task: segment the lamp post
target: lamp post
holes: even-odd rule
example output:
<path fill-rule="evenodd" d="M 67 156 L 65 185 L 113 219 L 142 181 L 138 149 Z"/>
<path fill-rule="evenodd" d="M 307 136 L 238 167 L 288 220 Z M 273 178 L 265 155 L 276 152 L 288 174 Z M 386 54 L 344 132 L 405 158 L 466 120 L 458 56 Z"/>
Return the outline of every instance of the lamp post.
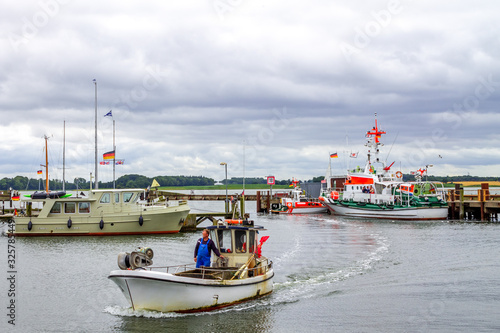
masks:
<path fill-rule="evenodd" d="M 226 190 L 225 207 L 225 212 L 227 215 L 228 211 L 228 192 L 227 175 L 227 163 L 223 162 L 221 162 L 220 165 L 224 165 L 225 169 L 225 180 Z"/>

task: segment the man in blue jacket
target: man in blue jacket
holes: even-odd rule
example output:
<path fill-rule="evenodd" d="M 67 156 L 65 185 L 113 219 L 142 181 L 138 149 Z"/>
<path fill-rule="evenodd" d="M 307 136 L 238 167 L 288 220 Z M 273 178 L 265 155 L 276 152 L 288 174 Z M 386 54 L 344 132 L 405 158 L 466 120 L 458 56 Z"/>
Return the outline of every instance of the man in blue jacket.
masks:
<path fill-rule="evenodd" d="M 203 266 L 210 267 L 211 250 L 219 257 L 224 258 L 220 253 L 212 239 L 209 239 L 209 233 L 208 229 L 204 229 L 202 232 L 203 237 L 199 239 L 196 245 L 194 253 L 194 260 L 196 263 L 196 268 Z"/>

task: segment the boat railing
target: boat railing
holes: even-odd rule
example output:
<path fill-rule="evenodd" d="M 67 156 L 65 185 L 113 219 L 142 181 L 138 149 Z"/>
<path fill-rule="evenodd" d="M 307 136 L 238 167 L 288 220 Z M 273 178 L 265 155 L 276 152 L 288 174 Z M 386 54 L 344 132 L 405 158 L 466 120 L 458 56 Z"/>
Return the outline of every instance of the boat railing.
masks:
<path fill-rule="evenodd" d="M 143 269 L 154 271 L 162 271 L 176 275 L 181 276 L 203 279 L 223 280 L 238 279 L 262 275 L 268 272 L 272 265 L 272 261 L 266 258 L 257 262 L 256 267 L 249 268 L 244 264 L 234 267 L 205 267 L 195 268 L 196 263 L 171 266 L 152 266 L 144 267 Z"/>
<path fill-rule="evenodd" d="M 164 207 L 175 207 L 187 204 L 187 201 L 183 200 L 175 200 L 169 201 L 171 200 L 167 201 L 163 201 L 144 203 L 146 202 L 141 202 L 137 203 L 141 206 L 144 206 L 148 208 L 148 210 L 160 209 L 164 209 Z"/>

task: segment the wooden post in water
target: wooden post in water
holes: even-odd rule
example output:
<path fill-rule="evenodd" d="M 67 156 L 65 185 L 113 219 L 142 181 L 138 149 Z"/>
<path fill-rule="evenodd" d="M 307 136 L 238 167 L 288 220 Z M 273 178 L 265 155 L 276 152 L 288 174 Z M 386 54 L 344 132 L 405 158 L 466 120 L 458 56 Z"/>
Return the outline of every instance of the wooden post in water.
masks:
<path fill-rule="evenodd" d="M 489 183 L 482 183 L 481 186 L 481 221 L 483 221 L 485 220 L 485 212 L 486 214 L 485 207 L 485 203 L 488 199 L 489 201 Z M 490 220 L 489 215 L 488 213 L 486 216 L 486 218 L 488 221 Z"/>
<path fill-rule="evenodd" d="M 257 212 L 261 212 L 261 203 L 260 199 L 261 201 L 260 191 L 257 191 L 256 195 L 256 199 L 257 203 L 256 201 L 257 209 L 256 207 Z"/>
<path fill-rule="evenodd" d="M 462 220 L 463 220 L 465 216 L 464 201 L 464 191 L 463 187 L 460 187 L 459 190 L 460 199 L 459 210 L 459 219 Z"/>
<path fill-rule="evenodd" d="M 449 192 L 449 196 L 448 201 L 451 202 L 451 206 L 450 208 L 451 212 L 450 217 L 453 221 L 455 218 L 455 208 L 456 210 L 455 203 L 455 190 L 450 190 Z"/>
<path fill-rule="evenodd" d="M 269 213 L 271 210 L 271 200 L 270 195 L 268 190 L 267 195 L 267 211 L 265 212 Z"/>
<path fill-rule="evenodd" d="M 240 199 L 240 213 L 241 215 L 242 220 L 245 214 L 245 201 L 244 196 L 241 196 Z"/>

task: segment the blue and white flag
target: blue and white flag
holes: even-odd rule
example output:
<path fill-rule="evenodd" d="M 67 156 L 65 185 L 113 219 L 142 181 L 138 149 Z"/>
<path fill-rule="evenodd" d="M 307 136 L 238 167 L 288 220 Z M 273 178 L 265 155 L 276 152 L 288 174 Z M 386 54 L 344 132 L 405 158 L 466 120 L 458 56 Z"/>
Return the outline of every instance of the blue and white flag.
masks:
<path fill-rule="evenodd" d="M 106 115 L 105 113 L 104 117 L 110 116 L 110 117 L 114 116 L 112 114 L 112 110 L 110 110 Z"/>

